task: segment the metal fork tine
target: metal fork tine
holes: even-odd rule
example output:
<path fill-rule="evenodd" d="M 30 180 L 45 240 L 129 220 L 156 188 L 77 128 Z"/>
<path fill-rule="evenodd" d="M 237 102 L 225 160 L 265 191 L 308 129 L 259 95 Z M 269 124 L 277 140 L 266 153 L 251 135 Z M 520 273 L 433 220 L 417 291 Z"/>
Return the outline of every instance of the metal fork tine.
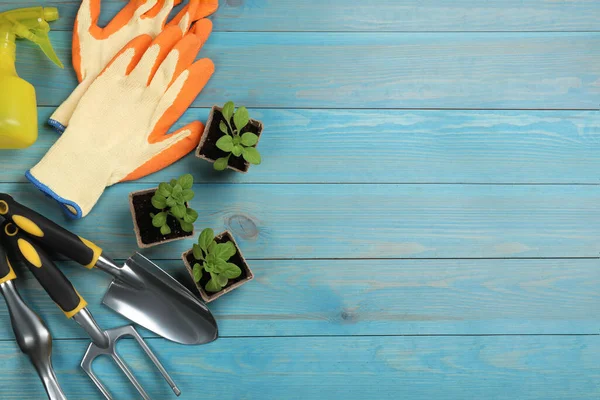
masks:
<path fill-rule="evenodd" d="M 129 326 L 131 329 L 130 335 L 135 338 L 135 339 L 145 352 L 152 361 L 163 376 L 166 381 L 168 382 L 176 396 L 180 396 L 181 392 L 169 375 L 166 370 L 138 332 L 131 326 Z"/>
<path fill-rule="evenodd" d="M 82 368 L 87 374 L 97 387 L 102 393 L 107 400 L 113 400 L 110 394 L 106 388 L 96 376 L 93 372 L 91 368 L 91 361 L 93 361 L 94 360 L 90 360 L 89 364 L 85 367 L 82 362 L 81 366 Z"/>
<path fill-rule="evenodd" d="M 120 358 L 118 354 L 114 351 L 111 356 L 116 363 L 119 367 L 125 374 L 129 380 L 135 387 L 143 398 L 145 400 L 151 400 L 149 396 L 142 387 L 124 361 Z"/>

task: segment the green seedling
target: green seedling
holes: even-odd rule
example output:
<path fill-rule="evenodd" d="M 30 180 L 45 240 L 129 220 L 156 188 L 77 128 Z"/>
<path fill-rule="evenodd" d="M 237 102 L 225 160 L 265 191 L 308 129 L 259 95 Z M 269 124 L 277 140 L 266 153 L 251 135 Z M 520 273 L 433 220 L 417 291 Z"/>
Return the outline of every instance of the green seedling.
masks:
<path fill-rule="evenodd" d="M 261 155 L 255 147 L 258 141 L 258 136 L 251 132 L 240 133 L 248 124 L 250 120 L 248 110 L 244 107 L 240 107 L 236 110 L 233 102 L 229 101 L 222 108 L 222 114 L 225 120 L 220 122 L 219 127 L 224 134 L 216 143 L 217 148 L 229 154 L 224 157 L 218 158 L 213 165 L 216 170 L 222 170 L 226 169 L 231 156 L 238 157 L 242 156 L 248 163 L 257 165 L 261 163 Z M 233 118 L 233 126 L 231 121 Z"/>
<path fill-rule="evenodd" d="M 198 262 L 193 265 L 193 274 L 195 282 L 200 282 L 204 270 L 210 274 L 211 278 L 205 286 L 206 292 L 218 292 L 228 284 L 229 279 L 234 279 L 239 277 L 242 271 L 238 266 L 227 261 L 236 253 L 236 248 L 232 242 L 218 243 L 214 240 L 214 231 L 209 228 L 203 230 L 198 239 L 198 243 L 193 245 L 193 256 Z"/>
<path fill-rule="evenodd" d="M 168 217 L 176 218 L 184 232 L 193 232 L 193 224 L 198 217 L 198 213 L 194 210 L 186 206 L 186 202 L 192 200 L 194 196 L 193 185 L 193 178 L 191 174 L 185 174 L 177 179 L 173 179 L 169 182 L 160 183 L 158 189 L 151 200 L 152 206 L 161 212 L 155 213 L 150 213 L 153 226 L 160 229 L 161 234 L 166 235 L 171 233 L 171 229 L 168 224 Z"/>

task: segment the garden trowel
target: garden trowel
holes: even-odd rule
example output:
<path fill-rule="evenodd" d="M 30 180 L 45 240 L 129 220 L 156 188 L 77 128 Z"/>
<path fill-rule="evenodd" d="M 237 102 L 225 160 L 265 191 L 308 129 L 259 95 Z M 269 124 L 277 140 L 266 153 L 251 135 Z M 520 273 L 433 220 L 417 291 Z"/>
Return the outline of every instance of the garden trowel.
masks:
<path fill-rule="evenodd" d="M 104 297 L 103 303 L 121 315 L 165 338 L 181 344 L 201 344 L 211 342 L 219 336 L 216 322 L 209 309 L 186 288 L 155 264 L 137 252 L 126 261 L 122 267 L 118 265 L 104 253 L 102 249 L 93 243 L 70 232 L 45 217 L 15 201 L 10 195 L 0 193 L 0 215 L 11 219 L 16 225 L 49 250 L 57 252 L 90 269 L 95 267 L 115 276 Z"/>

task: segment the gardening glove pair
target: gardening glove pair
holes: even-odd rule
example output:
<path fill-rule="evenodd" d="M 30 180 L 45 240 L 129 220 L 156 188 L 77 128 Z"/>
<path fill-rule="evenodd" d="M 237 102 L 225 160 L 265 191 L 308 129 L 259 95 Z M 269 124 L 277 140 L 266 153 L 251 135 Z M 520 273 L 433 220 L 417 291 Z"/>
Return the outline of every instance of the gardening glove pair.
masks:
<path fill-rule="evenodd" d="M 72 51 L 72 63 L 80 83 L 72 93 L 50 117 L 49 124 L 59 132 L 63 132 L 80 100 L 87 89 L 108 63 L 124 46 L 137 36 L 144 34 L 149 35 L 154 38 L 164 30 L 166 21 L 175 4 L 182 0 L 130 0 L 127 4 L 112 20 L 106 27 L 100 28 L 97 24 L 100 13 L 100 6 L 101 0 L 83 0 L 76 18 L 73 32 Z M 169 22 L 167 26 L 177 25 L 184 33 L 188 31 L 192 23 L 213 13 L 218 8 L 218 0 L 189 0 L 188 4 Z"/>
<path fill-rule="evenodd" d="M 138 179 L 166 167 L 193 150 L 198 143 L 204 127 L 201 122 L 195 121 L 171 134 L 166 133 L 194 100 L 214 72 L 214 64 L 208 59 L 194 60 L 211 31 L 213 25 L 206 19 L 197 22 L 185 36 L 177 24 L 167 28 L 153 40 L 150 35 L 139 35 L 122 49 L 83 94 L 66 130 L 39 163 L 26 173 L 27 178 L 43 192 L 56 200 L 72 218 L 81 218 L 88 214 L 106 188 L 118 182 Z"/>

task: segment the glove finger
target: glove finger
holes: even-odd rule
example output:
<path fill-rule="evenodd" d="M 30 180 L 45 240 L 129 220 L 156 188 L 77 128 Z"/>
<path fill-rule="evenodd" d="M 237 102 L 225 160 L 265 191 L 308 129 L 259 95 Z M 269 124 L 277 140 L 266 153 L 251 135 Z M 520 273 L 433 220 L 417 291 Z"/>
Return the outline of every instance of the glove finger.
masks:
<path fill-rule="evenodd" d="M 218 0 L 190 0 L 190 3 L 177 14 L 167 25 L 178 25 L 185 31 L 189 28 L 192 23 L 213 14 L 218 9 Z"/>
<path fill-rule="evenodd" d="M 192 19 L 195 21 L 206 17 L 214 13 L 218 8 L 218 0 L 200 0 L 200 3 L 197 9 L 195 14 Z"/>
<path fill-rule="evenodd" d="M 75 28 L 79 27 L 79 29 L 87 31 L 94 27 L 98 28 L 97 23 L 100 14 L 101 6 L 101 0 L 83 0 L 77 14 L 75 22 Z"/>
<path fill-rule="evenodd" d="M 113 34 L 118 31 L 124 26 L 128 24 L 132 19 L 138 6 L 139 0 L 132 0 L 127 3 L 107 25 L 103 28 L 98 28 L 102 31 L 98 33 L 97 38 L 105 38 Z"/>
<path fill-rule="evenodd" d="M 164 93 L 177 77 L 193 63 L 202 46 L 210 34 L 212 28 L 212 24 L 209 20 L 205 19 L 198 22 L 197 26 L 201 27 L 194 27 L 194 32 L 189 33 L 176 45 L 156 72 L 150 84 L 150 89 L 159 93 Z"/>
<path fill-rule="evenodd" d="M 161 28 L 164 28 L 167 19 L 174 6 L 174 0 L 161 0 L 150 10 L 144 14 L 143 18 L 156 18 L 160 23 Z"/>
<path fill-rule="evenodd" d="M 170 52 L 182 38 L 183 34 L 179 27 L 175 26 L 172 26 L 167 28 L 160 34 L 156 37 L 152 43 L 130 75 L 132 79 L 144 82 L 147 86 L 149 84 L 156 72 Z"/>
<path fill-rule="evenodd" d="M 187 32 L 193 22 L 192 18 L 196 13 L 198 5 L 199 0 L 190 0 L 188 4 L 180 10 L 177 14 L 172 20 L 167 23 L 167 26 L 171 26 L 176 25 L 180 27 L 182 31 Z"/>
<path fill-rule="evenodd" d="M 199 142 L 205 126 L 198 120 L 187 125 L 181 129 L 171 134 L 165 136 L 165 140 L 153 146 L 154 153 L 150 159 L 123 178 L 120 182 L 127 181 L 136 180 L 165 168 L 177 161 L 195 149 Z"/>
<path fill-rule="evenodd" d="M 214 72 L 214 65 L 210 59 L 201 59 L 195 63 L 180 75 L 167 91 L 164 95 L 157 107 L 153 121 L 157 121 L 153 124 L 154 127 L 148 138 L 148 143 L 157 143 L 169 137 L 166 134 L 168 130 L 181 116 L 192 103 L 197 96 L 204 87 Z"/>
<path fill-rule="evenodd" d="M 118 76 L 124 76 L 130 73 L 138 63 L 152 42 L 152 36 L 145 34 L 136 37 L 127 44 L 124 48 L 120 50 L 99 75 L 100 76 L 107 74 L 115 74 Z"/>
<path fill-rule="evenodd" d="M 137 6 L 134 12 L 133 18 L 136 19 L 141 19 L 144 15 L 145 14 L 153 8 L 159 3 L 159 0 L 137 0 Z"/>

